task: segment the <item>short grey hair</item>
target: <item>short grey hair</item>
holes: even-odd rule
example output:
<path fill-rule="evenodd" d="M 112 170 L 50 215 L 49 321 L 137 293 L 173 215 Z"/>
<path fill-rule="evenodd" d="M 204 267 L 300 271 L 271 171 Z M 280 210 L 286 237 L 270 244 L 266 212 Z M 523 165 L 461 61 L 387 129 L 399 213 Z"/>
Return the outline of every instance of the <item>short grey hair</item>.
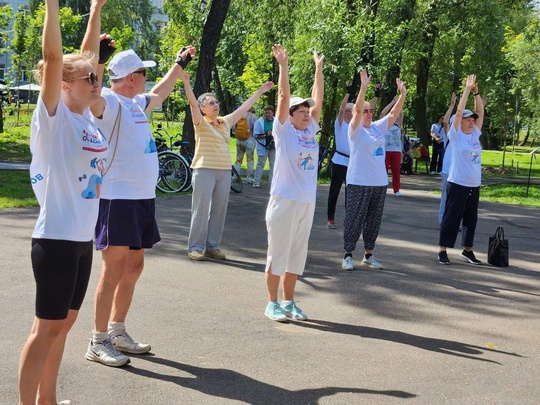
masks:
<path fill-rule="evenodd" d="M 216 99 L 217 100 L 216 96 L 212 93 L 204 93 L 199 96 L 197 101 L 198 103 L 199 108 L 205 106 L 207 98 L 210 97 L 212 97 Z"/>

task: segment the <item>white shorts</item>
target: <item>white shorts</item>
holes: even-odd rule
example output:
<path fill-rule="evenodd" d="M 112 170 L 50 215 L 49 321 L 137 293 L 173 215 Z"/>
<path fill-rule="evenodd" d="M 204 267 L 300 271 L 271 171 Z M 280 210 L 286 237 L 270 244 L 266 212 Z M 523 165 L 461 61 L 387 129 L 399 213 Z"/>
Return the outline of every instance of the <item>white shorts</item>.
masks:
<path fill-rule="evenodd" d="M 268 235 L 268 243 L 267 262 L 265 272 L 271 268 L 272 275 L 283 276 L 287 272 L 299 275 L 303 274 L 307 256 L 309 235 L 311 230 L 315 208 L 315 204 L 311 203 L 304 203 L 271 195 L 266 212 L 266 220 Z"/>

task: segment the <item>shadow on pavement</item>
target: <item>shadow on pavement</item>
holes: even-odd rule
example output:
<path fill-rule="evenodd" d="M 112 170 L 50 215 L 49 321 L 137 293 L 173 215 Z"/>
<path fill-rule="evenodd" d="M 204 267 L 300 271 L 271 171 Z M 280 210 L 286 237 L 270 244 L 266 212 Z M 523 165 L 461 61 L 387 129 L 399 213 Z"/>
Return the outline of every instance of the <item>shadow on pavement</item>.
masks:
<path fill-rule="evenodd" d="M 524 357 L 515 353 L 511 353 L 485 347 L 477 346 L 455 341 L 420 336 L 407 333 L 364 326 L 337 323 L 328 321 L 316 320 L 310 320 L 303 322 L 295 322 L 296 325 L 321 331 L 351 335 L 367 338 L 388 341 L 403 344 L 438 353 L 444 354 L 486 362 L 502 364 L 493 360 L 475 357 L 484 354 L 484 351 L 502 354 L 517 357 Z"/>
<path fill-rule="evenodd" d="M 129 366 L 123 369 L 128 372 L 145 377 L 166 381 L 216 397 L 236 400 L 251 404 L 264 405 L 292 403 L 299 405 L 317 404 L 320 398 L 334 395 L 340 393 L 349 393 L 387 396 L 406 399 L 417 397 L 414 394 L 398 390 L 376 390 L 347 387 L 327 387 L 299 390 L 295 391 L 282 388 L 275 385 L 268 384 L 232 370 L 220 368 L 207 368 L 195 366 L 153 356 L 136 356 L 140 359 L 170 367 L 176 371 L 173 372 L 179 375 L 178 371 L 188 374 L 190 376 L 181 376 L 173 374 L 164 374 Z"/>

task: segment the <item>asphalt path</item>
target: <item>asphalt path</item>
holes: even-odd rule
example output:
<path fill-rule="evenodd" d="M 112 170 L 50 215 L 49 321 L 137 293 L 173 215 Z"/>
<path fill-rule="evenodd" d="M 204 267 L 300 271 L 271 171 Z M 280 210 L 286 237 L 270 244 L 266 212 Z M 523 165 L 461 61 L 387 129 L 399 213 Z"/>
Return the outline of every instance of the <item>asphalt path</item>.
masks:
<path fill-rule="evenodd" d="M 120 370 L 87 361 L 84 356 L 93 325 L 93 297 L 100 270 L 100 256 L 96 252 L 88 294 L 67 343 L 58 385 L 58 400 L 71 399 L 71 405 L 180 404 L 540 404 L 540 286 L 540 220 L 539 209 L 481 202 L 475 249 L 478 258 L 485 262 L 488 238 L 502 224 L 510 243 L 510 268 L 468 265 L 459 258 L 459 248 L 448 251 L 452 266 L 442 266 L 436 261 L 438 233 L 437 217 L 439 196 L 432 191 L 439 187 L 439 176 L 416 175 L 403 177 L 402 197 L 395 197 L 389 190 L 375 256 L 386 270 L 341 271 L 342 245 L 343 193 L 338 203 L 335 230 L 325 229 L 328 185 L 320 185 L 305 274 L 298 282 L 296 300 L 309 317 L 307 322 L 272 323 L 263 313 L 267 300 L 264 281 L 266 238 L 264 215 L 269 189 L 245 187 L 241 194 L 231 193 L 222 249 L 229 260 L 196 262 L 188 260 L 186 247 L 190 214 L 190 195 L 158 198 L 156 211 L 163 241 L 147 253 L 145 271 L 140 279 L 127 323 L 130 334 L 138 340 L 152 344 L 151 355 L 132 356 L 132 364 Z M 35 288 L 30 263 L 30 237 L 38 212 L 37 208 L 0 210 L 0 278 L 2 282 L 0 297 L 0 405 L 17 403 L 17 372 L 20 352 L 32 324 Z"/>

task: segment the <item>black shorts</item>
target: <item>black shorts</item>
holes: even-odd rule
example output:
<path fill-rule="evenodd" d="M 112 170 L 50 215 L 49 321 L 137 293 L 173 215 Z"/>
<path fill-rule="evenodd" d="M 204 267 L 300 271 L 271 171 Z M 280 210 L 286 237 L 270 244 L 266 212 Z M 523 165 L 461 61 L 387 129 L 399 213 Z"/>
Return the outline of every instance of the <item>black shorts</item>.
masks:
<path fill-rule="evenodd" d="M 79 310 L 81 306 L 85 296 L 91 272 L 93 253 L 93 241 L 83 242 L 32 238 L 31 260 L 36 284 L 36 292 L 35 315 L 42 319 L 57 320 L 66 319 L 69 309 Z"/>
<path fill-rule="evenodd" d="M 138 250 L 144 248 L 152 248 L 154 244 L 161 240 L 155 217 L 155 199 L 132 200 L 120 199 L 109 200 L 105 199 L 100 199 L 99 213 L 95 231 L 96 237 L 96 250 L 103 250 L 110 246 L 128 246 L 133 250 Z"/>

